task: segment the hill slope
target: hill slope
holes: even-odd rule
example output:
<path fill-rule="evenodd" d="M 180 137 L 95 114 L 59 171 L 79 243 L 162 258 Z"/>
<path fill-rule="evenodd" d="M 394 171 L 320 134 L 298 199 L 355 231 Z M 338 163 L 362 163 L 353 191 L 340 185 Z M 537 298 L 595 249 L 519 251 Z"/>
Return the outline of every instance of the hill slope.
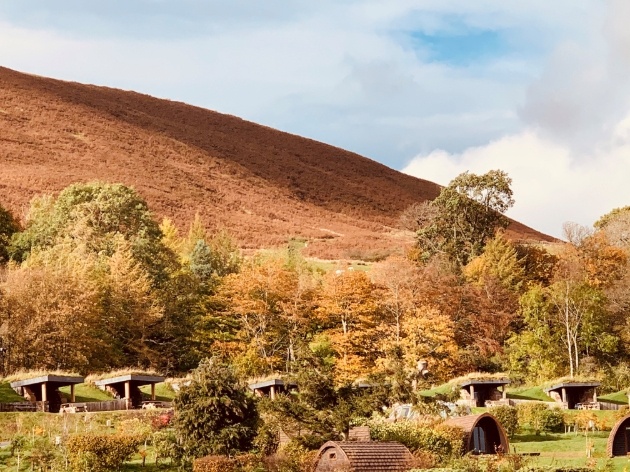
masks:
<path fill-rule="evenodd" d="M 183 228 L 198 213 L 212 228 L 227 228 L 244 247 L 254 248 L 285 243 L 290 236 L 309 239 L 308 254 L 327 258 L 360 257 L 388 250 L 410 240 L 411 235 L 396 229 L 398 214 L 413 202 L 434 198 L 439 193 L 439 185 L 400 173 L 369 159 L 338 148 L 201 108 L 136 93 L 39 77 L 0 68 L 0 202 L 23 217 L 30 199 L 37 194 L 57 192 L 72 182 L 101 180 L 132 185 L 143 195 L 158 218 L 168 216 Z M 510 228 L 515 237 L 538 240 L 552 239 L 516 222 Z"/>

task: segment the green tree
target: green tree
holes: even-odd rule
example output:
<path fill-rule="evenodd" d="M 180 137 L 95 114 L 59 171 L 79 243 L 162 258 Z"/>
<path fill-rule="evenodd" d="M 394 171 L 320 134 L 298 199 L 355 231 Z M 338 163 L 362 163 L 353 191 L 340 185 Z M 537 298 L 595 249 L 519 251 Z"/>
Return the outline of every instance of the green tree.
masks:
<path fill-rule="evenodd" d="M 213 358 L 202 361 L 198 368 L 194 370 L 189 384 L 183 386 L 174 401 L 175 415 L 174 423 L 181 448 L 182 459 L 187 462 L 199 457 L 214 454 L 232 455 L 236 452 L 249 450 L 252 446 L 259 418 L 255 401 L 244 383 L 239 380 L 232 368 Z"/>
<path fill-rule="evenodd" d="M 495 237 L 488 242 L 482 254 L 471 261 L 464 269 L 464 273 L 468 280 L 480 286 L 488 285 L 488 282 L 495 281 L 504 288 L 515 292 L 519 291 L 525 278 L 525 273 L 514 244 L 509 240 L 502 233 L 498 233 Z"/>
<path fill-rule="evenodd" d="M 162 242 L 162 233 L 158 225 L 153 219 L 146 202 L 131 188 L 121 184 L 111 184 L 99 182 L 73 184 L 62 191 L 57 198 L 47 196 L 35 198 L 31 203 L 25 230 L 14 235 L 11 242 L 10 253 L 13 258 L 23 262 L 33 250 L 49 248 L 57 244 L 73 245 L 83 243 L 88 251 L 99 254 L 111 255 L 116 251 L 118 237 L 122 236 L 130 245 L 134 258 L 141 263 L 151 276 L 153 283 L 158 285 L 168 279 L 168 272 L 174 263 L 174 256 Z"/>
<path fill-rule="evenodd" d="M 545 380 L 562 376 L 568 363 L 562 349 L 562 331 L 558 330 L 553 316 L 551 303 L 548 299 L 545 288 L 535 284 L 525 293 L 520 298 L 520 313 L 522 321 L 522 329 L 517 333 L 513 334 L 507 342 L 507 351 L 509 363 L 509 369 L 513 377 L 534 384 L 539 383 Z"/>
<path fill-rule="evenodd" d="M 334 365 L 330 362 L 332 353 L 329 345 L 323 341 L 300 347 L 300 353 L 292 369 L 292 374 L 286 376 L 284 380 L 295 384 L 296 388 L 294 392 L 284 395 L 277 395 L 274 400 L 266 399 L 261 403 L 261 409 L 266 420 L 278 425 L 287 433 L 309 448 L 317 448 L 327 440 L 346 438 L 352 420 L 368 417 L 385 403 L 386 391 L 376 384 L 371 388 L 358 388 L 350 384 L 335 386 Z"/>
<path fill-rule="evenodd" d="M 11 213 L 0 205 L 0 265 L 1 265 L 7 262 L 9 258 L 8 246 L 12 236 L 19 231 L 19 226 L 16 220 Z"/>
<path fill-rule="evenodd" d="M 433 216 L 427 220 L 417 234 L 419 248 L 424 259 L 438 253 L 443 253 L 461 266 L 466 265 L 471 258 L 481 254 L 487 240 L 493 237 L 497 228 L 507 228 L 509 221 L 503 214 L 513 205 L 514 201 L 512 197 L 511 180 L 505 172 L 498 170 L 492 170 L 481 176 L 466 172 L 455 178 L 447 187 L 443 188 L 440 194 L 431 204 L 435 211 Z"/>

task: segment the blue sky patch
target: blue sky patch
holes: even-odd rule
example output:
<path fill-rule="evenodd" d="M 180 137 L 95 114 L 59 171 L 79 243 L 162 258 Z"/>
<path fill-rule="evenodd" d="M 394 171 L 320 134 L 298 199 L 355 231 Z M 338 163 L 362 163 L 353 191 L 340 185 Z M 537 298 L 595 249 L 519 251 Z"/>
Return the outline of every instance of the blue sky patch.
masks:
<path fill-rule="evenodd" d="M 467 66 L 476 62 L 489 60 L 506 54 L 509 49 L 508 41 L 500 31 L 486 30 L 469 30 L 458 32 L 438 32 L 431 34 L 420 32 L 415 32 L 411 34 L 413 42 L 415 48 L 420 50 L 422 54 L 429 61 L 446 63 L 455 66 Z"/>

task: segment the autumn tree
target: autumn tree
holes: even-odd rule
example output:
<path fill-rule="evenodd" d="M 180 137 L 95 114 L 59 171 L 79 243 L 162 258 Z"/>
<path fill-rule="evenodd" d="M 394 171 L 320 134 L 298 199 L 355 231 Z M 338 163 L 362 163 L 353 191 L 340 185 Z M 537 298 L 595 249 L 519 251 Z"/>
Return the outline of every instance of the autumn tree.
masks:
<path fill-rule="evenodd" d="M 487 286 L 495 283 L 508 290 L 518 293 L 522 286 L 525 276 L 525 272 L 520 260 L 515 246 L 511 241 L 507 239 L 503 233 L 498 233 L 495 237 L 488 242 L 482 254 L 471 261 L 464 269 L 464 274 L 469 281 L 480 286 Z"/>
<path fill-rule="evenodd" d="M 261 255 L 243 263 L 239 273 L 227 275 L 218 291 L 218 298 L 222 300 L 226 311 L 223 316 L 232 317 L 239 327 L 237 336 L 241 343 L 241 351 L 239 364 L 249 375 L 257 375 L 286 369 L 287 362 L 293 359 L 295 342 L 304 334 L 308 315 L 312 309 L 312 280 L 309 270 L 299 270 L 284 257 L 265 257 Z"/>
<path fill-rule="evenodd" d="M 337 352 L 339 357 L 336 367 L 339 382 L 352 381 L 371 374 L 375 361 L 379 354 L 378 349 L 380 342 L 377 330 L 377 300 L 375 299 L 374 286 L 365 272 L 349 270 L 338 270 L 328 274 L 323 283 L 319 298 L 317 313 Z"/>
<path fill-rule="evenodd" d="M 9 253 L 8 248 L 11 238 L 19 229 L 18 223 L 11 213 L 0 205 L 0 265 L 1 265 L 7 262 L 9 258 Z"/>
<path fill-rule="evenodd" d="M 386 316 L 381 320 L 381 328 L 387 331 L 385 334 L 387 342 L 394 345 L 399 344 L 402 337 L 402 324 L 406 318 L 414 313 L 418 300 L 418 285 L 419 269 L 415 264 L 406 258 L 398 257 L 392 257 L 376 265 L 372 272 L 373 278 L 378 290 L 381 313 Z"/>
<path fill-rule="evenodd" d="M 539 371 L 558 372 L 558 366 L 566 367 L 571 377 L 580 372 L 583 358 L 591 357 L 600 361 L 613 358 L 619 350 L 619 338 L 614 329 L 614 313 L 611 309 L 606 292 L 623 276 L 627 262 L 625 254 L 617 248 L 610 246 L 604 236 L 573 224 L 565 226 L 568 241 L 558 253 L 551 281 L 547 287 L 533 285 L 521 301 L 524 328 L 510 340 L 511 360 L 527 358 L 525 352 L 537 345 L 549 352 L 555 352 L 558 346 L 563 346 L 563 351 L 551 356 L 542 364 L 537 361 L 529 360 L 530 364 L 525 370 L 537 367 Z"/>
<path fill-rule="evenodd" d="M 441 313 L 435 307 L 421 306 L 415 311 L 414 316 L 406 317 L 403 323 L 402 330 L 403 337 L 402 342 L 403 353 L 407 368 L 411 372 L 417 372 L 419 361 L 426 361 L 433 379 L 437 379 L 441 381 L 446 381 L 453 370 L 454 365 L 457 359 L 458 347 L 455 341 L 455 327 L 453 321 L 447 316 Z"/>
<path fill-rule="evenodd" d="M 453 179 L 448 186 L 442 189 L 439 196 L 431 202 L 431 207 L 435 208 L 435 215 L 427 221 L 417 234 L 417 243 L 425 259 L 437 253 L 443 253 L 460 265 L 466 265 L 471 258 L 480 254 L 487 240 L 493 237 L 497 229 L 507 227 L 509 221 L 503 214 L 515 203 L 512 197 L 511 180 L 505 172 L 498 170 L 493 170 L 481 175 L 466 172 Z"/>
<path fill-rule="evenodd" d="M 73 184 L 62 191 L 56 198 L 49 196 L 35 198 L 31 203 L 24 231 L 15 234 L 12 239 L 10 250 L 12 257 L 19 261 L 24 261 L 33 250 L 44 249 L 60 244 L 83 244 L 90 252 L 112 255 L 116 248 L 116 239 L 120 236 L 129 242 L 133 256 L 151 276 L 152 283 L 158 285 L 168 279 L 168 271 L 173 267 L 174 261 L 173 254 L 162 244 L 162 234 L 159 227 L 152 217 L 147 204 L 132 188 L 119 184 L 110 184 L 98 182 L 83 184 Z"/>
<path fill-rule="evenodd" d="M 97 286 L 91 278 L 89 262 L 76 260 L 71 264 L 53 264 L 16 268 L 8 271 L 2 287 L 4 295 L 0 308 L 0 330 L 2 334 L 3 346 L 7 351 L 4 357 L 6 371 L 37 369 L 63 369 L 83 372 L 89 368 L 105 367 L 108 349 L 104 339 L 98 336 L 100 313 L 98 306 L 99 295 Z"/>
<path fill-rule="evenodd" d="M 123 239 L 119 238 L 116 249 L 110 258 L 106 260 L 98 281 L 100 304 L 102 312 L 99 337 L 105 341 L 110 348 L 110 366 L 141 365 L 148 367 L 154 364 L 158 355 L 151 341 L 153 327 L 163 315 L 163 308 L 152 290 L 150 275 L 133 257 L 131 245 Z"/>

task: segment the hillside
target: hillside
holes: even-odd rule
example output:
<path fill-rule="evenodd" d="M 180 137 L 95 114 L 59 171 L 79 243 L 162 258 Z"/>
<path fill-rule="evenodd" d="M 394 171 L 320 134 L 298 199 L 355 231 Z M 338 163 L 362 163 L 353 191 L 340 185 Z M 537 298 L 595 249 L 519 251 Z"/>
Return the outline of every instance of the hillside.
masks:
<path fill-rule="evenodd" d="M 304 254 L 325 258 L 362 258 L 384 253 L 411 241 L 413 235 L 396 229 L 398 214 L 413 202 L 434 198 L 439 193 L 439 185 L 400 173 L 369 159 L 338 148 L 201 108 L 127 91 L 48 79 L 0 68 L 0 202 L 23 218 L 30 199 L 37 194 L 57 192 L 72 182 L 98 180 L 123 183 L 134 186 L 148 201 L 157 218 L 170 217 L 183 229 L 197 212 L 212 229 L 227 228 L 244 248 L 256 248 L 284 244 L 291 237 L 309 240 Z M 515 238 L 548 241 L 552 238 L 514 221 L 509 230 Z"/>

